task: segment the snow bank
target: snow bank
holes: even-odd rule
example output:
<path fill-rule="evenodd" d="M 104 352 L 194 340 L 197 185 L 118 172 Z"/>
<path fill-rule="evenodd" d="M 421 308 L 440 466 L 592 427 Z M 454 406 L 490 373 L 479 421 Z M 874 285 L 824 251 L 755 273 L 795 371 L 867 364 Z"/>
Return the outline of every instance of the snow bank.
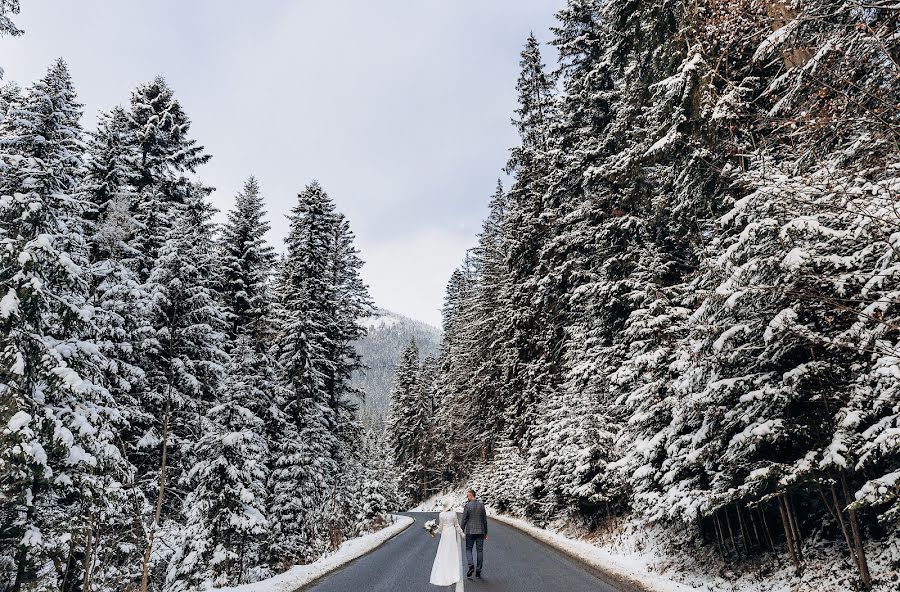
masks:
<path fill-rule="evenodd" d="M 626 589 L 644 592 L 692 592 L 694 588 L 675 582 L 660 575 L 647 572 L 642 564 L 622 556 L 612 554 L 588 542 L 569 538 L 554 532 L 539 528 L 524 520 L 497 513 L 489 508 L 491 518 L 520 530 L 532 537 L 586 564 L 595 570 L 606 575 L 608 579 Z"/>
<path fill-rule="evenodd" d="M 216 592 L 294 592 L 301 588 L 354 560 L 370 552 L 414 523 L 414 519 L 404 516 L 394 515 L 394 523 L 376 532 L 345 541 L 337 551 L 323 557 L 311 564 L 295 566 L 283 573 L 265 580 L 235 587 L 218 588 Z"/>

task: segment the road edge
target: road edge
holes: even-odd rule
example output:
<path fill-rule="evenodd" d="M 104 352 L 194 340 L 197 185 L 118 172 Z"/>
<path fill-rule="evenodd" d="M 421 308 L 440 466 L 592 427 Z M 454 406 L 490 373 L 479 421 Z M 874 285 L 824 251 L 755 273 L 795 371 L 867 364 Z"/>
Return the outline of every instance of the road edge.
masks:
<path fill-rule="evenodd" d="M 659 587 L 654 587 L 639 574 L 618 566 L 612 566 L 595 559 L 579 554 L 569 547 L 559 542 L 558 538 L 567 538 L 562 535 L 545 530 L 530 524 L 521 519 L 491 511 L 489 517 L 515 529 L 573 560 L 584 567 L 591 573 L 609 585 L 620 589 L 624 592 L 658 592 L 662 590 L 671 591 L 688 589 L 670 580 L 661 581 Z M 652 578 L 659 578 L 659 576 L 648 574 Z"/>
<path fill-rule="evenodd" d="M 391 513 L 394 521 L 381 529 L 344 541 L 338 549 L 309 564 L 296 565 L 281 573 L 264 580 L 232 587 L 217 588 L 215 592 L 302 592 L 329 575 L 377 549 L 406 530 L 416 522 L 414 517 Z"/>
<path fill-rule="evenodd" d="M 324 578 L 338 570 L 346 567 L 355 561 L 373 552 L 409 528 L 417 521 L 414 517 L 397 514 L 391 514 L 397 521 L 397 522 L 371 534 L 380 534 L 389 529 L 394 529 L 394 531 L 374 545 L 361 549 L 359 553 L 349 556 L 345 559 L 324 571 L 308 581 L 292 589 L 292 592 L 302 592 L 310 588 Z"/>

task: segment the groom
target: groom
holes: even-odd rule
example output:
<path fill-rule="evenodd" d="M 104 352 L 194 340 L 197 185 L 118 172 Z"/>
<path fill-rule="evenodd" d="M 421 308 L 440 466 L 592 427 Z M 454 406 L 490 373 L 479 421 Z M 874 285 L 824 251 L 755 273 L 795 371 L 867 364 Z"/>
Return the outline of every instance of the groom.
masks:
<path fill-rule="evenodd" d="M 470 488 L 467 492 L 467 502 L 464 507 L 461 523 L 461 527 L 465 534 L 466 542 L 466 554 L 468 565 L 467 577 L 471 577 L 474 571 L 477 578 L 480 578 L 483 564 L 483 550 L 484 542 L 488 537 L 488 525 L 485 507 L 483 503 L 475 498 L 475 492 Z M 474 565 L 473 558 L 473 546 L 477 547 L 477 571 Z"/>

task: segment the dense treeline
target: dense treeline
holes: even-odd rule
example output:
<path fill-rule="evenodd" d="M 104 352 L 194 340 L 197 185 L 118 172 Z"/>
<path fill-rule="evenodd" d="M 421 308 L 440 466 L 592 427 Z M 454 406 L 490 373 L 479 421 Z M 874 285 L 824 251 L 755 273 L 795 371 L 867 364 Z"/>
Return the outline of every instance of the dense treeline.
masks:
<path fill-rule="evenodd" d="M 731 560 L 773 549 L 784 550 L 800 571 L 810 533 L 843 543 L 863 585 L 870 583 L 863 542 L 875 537 L 894 549 L 893 560 L 900 564 L 900 343 L 898 298 L 900 86 L 900 9 L 888 2 L 749 0 L 635 2 L 631 0 L 571 0 L 559 14 L 552 41 L 560 56 L 557 69 L 545 69 L 537 40 L 530 36 L 522 53 L 515 124 L 522 140 L 509 157 L 510 187 L 495 192 L 477 245 L 449 281 L 444 312 L 444 335 L 431 406 L 419 406 L 420 419 L 395 416 L 394 429 L 416 429 L 417 440 L 450 475 L 425 473 L 398 447 L 404 492 L 415 500 L 468 475 L 473 463 L 491 462 L 482 472 L 483 494 L 495 505 L 538 518 L 569 516 L 593 525 L 609 514 L 630 514 L 695 532 Z M 411 396 L 403 390 L 408 368 L 397 375 L 397 399 Z"/>
<path fill-rule="evenodd" d="M 315 557 L 379 521 L 391 502 L 391 468 L 384 463 L 383 443 L 363 432 L 355 417 L 357 393 L 348 380 L 361 363 L 351 344 L 365 332 L 357 321 L 372 309 L 349 225 L 317 182 L 305 187 L 292 210 L 285 256 L 279 260 L 263 238 L 268 229 L 260 185 L 250 177 L 221 229 L 212 223 L 211 190 L 194 175 L 210 157 L 190 134 L 191 122 L 161 77 L 133 90 L 129 104 L 102 113 L 96 129 L 86 133 L 80 125 L 81 111 L 65 61 L 59 60 L 28 89 L 6 85 L 0 115 L 0 590 L 15 592 L 34 590 L 191 590 L 253 581 Z M 17 2 L 0 1 L 0 29 L 15 33 L 8 16 L 18 11 Z"/>

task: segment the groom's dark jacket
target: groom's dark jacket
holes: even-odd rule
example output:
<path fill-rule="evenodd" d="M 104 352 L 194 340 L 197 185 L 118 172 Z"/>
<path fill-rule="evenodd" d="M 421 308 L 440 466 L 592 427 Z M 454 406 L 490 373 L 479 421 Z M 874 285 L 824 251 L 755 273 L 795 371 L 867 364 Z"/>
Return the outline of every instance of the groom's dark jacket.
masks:
<path fill-rule="evenodd" d="M 488 525 L 485 507 L 483 503 L 479 500 L 475 499 L 466 503 L 464 507 L 461 523 L 461 527 L 466 535 L 488 535 Z"/>

